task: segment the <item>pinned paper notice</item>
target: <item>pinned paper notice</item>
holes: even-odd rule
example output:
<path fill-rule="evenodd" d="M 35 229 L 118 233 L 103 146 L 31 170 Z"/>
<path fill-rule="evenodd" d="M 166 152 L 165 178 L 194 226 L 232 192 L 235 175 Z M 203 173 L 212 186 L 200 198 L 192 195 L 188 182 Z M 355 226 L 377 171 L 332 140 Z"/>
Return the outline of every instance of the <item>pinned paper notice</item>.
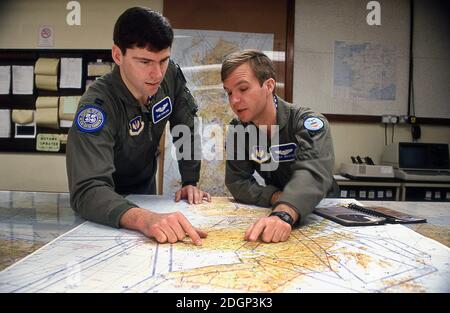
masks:
<path fill-rule="evenodd" d="M 61 69 L 60 88 L 73 88 L 80 89 L 82 81 L 82 58 L 61 58 Z"/>
<path fill-rule="evenodd" d="M 34 88 L 33 79 L 33 72 L 34 66 L 24 66 L 12 65 L 13 80 L 12 78 L 13 84 L 13 94 L 33 94 L 33 86 Z"/>
<path fill-rule="evenodd" d="M 72 120 L 74 119 L 79 100 L 80 100 L 81 96 L 66 96 L 64 97 L 60 97 L 59 116 L 60 119 L 65 120 Z"/>
<path fill-rule="evenodd" d="M 11 71 L 11 66 L 0 66 L 0 94 L 9 94 L 10 92 Z"/>
<path fill-rule="evenodd" d="M 9 138 L 11 135 L 11 125 L 10 110 L 6 109 L 4 110 L 0 110 L 0 138 Z"/>
<path fill-rule="evenodd" d="M 60 149 L 60 141 L 59 134 L 45 134 L 41 133 L 37 135 L 36 140 L 36 150 L 39 151 L 54 152 L 58 152 Z"/>

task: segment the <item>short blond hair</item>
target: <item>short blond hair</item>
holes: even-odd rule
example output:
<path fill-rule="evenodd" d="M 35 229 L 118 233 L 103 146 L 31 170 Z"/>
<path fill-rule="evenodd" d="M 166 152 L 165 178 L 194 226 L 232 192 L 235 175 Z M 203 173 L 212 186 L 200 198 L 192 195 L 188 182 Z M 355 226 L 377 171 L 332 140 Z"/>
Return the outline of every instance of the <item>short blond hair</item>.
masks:
<path fill-rule="evenodd" d="M 261 86 L 267 79 L 272 78 L 275 80 L 275 70 L 272 62 L 269 57 L 260 51 L 252 49 L 244 50 L 232 53 L 226 56 L 222 64 L 221 73 L 221 78 L 222 82 L 238 67 L 243 64 L 248 62 L 250 66 L 258 80 Z"/>

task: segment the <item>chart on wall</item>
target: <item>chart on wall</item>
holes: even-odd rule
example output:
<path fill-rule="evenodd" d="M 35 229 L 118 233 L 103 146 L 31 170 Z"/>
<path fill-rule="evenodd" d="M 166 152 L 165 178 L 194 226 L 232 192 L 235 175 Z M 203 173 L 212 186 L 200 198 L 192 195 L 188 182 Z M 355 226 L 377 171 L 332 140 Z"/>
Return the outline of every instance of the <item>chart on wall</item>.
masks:
<path fill-rule="evenodd" d="M 361 100 L 388 101 L 392 101 L 396 100 L 396 91 L 397 87 L 396 76 L 396 50 L 394 46 L 371 43 L 358 43 L 342 41 L 335 41 L 334 52 L 334 87 L 333 94 L 335 98 L 341 98 Z"/>
<path fill-rule="evenodd" d="M 274 34 L 217 31 L 174 29 L 175 36 L 171 54 L 171 58 L 180 65 L 187 81 L 188 86 L 196 100 L 199 107 L 198 115 L 201 119 L 201 126 L 199 130 L 202 137 L 202 165 L 200 183 L 202 189 L 214 195 L 228 195 L 224 182 L 225 165 L 223 148 L 225 127 L 233 117 L 233 113 L 229 107 L 228 100 L 223 88 L 220 76 L 221 65 L 225 56 L 234 51 L 251 48 L 272 53 L 273 48 Z M 173 195 L 180 186 L 180 177 L 171 135 L 167 132 L 165 152 L 163 194 Z"/>

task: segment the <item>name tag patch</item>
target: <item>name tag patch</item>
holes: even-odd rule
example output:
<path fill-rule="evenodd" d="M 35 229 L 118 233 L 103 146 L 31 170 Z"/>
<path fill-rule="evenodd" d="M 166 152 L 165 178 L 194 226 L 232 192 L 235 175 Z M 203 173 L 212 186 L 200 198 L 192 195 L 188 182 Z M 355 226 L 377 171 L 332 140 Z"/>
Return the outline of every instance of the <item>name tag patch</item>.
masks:
<path fill-rule="evenodd" d="M 140 134 L 144 128 L 144 124 L 146 124 L 142 121 L 142 117 L 140 116 L 138 116 L 134 118 L 129 122 L 129 134 L 132 136 L 136 136 Z"/>
<path fill-rule="evenodd" d="M 322 120 L 320 118 L 316 117 L 308 117 L 304 122 L 304 127 L 310 131 L 317 131 L 323 128 L 324 124 Z"/>
<path fill-rule="evenodd" d="M 270 159 L 270 155 L 269 155 L 264 147 L 260 146 L 254 146 L 252 150 L 252 152 L 250 156 L 251 160 L 252 160 L 260 164 L 261 164 L 269 160 Z"/>
<path fill-rule="evenodd" d="M 75 119 L 78 129 L 82 132 L 86 132 L 91 133 L 99 131 L 102 129 L 106 120 L 106 116 L 102 109 L 92 105 L 86 105 L 83 109 L 78 112 Z"/>
<path fill-rule="evenodd" d="M 171 101 L 169 97 L 166 97 L 160 101 L 154 105 L 153 104 L 152 111 L 152 115 L 153 123 L 155 124 L 162 120 L 171 114 L 172 110 L 172 106 Z"/>
<path fill-rule="evenodd" d="M 295 154 L 297 147 L 298 146 L 294 143 L 288 143 L 286 144 L 278 145 L 270 147 L 270 154 L 275 162 L 282 162 L 291 161 L 295 160 L 296 156 Z"/>

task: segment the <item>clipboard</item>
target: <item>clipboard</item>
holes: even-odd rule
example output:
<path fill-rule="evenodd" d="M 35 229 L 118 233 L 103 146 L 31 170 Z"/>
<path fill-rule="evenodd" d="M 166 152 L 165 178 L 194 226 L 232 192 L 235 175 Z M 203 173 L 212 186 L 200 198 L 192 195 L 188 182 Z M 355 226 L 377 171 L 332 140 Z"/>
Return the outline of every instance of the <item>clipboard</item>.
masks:
<path fill-rule="evenodd" d="M 399 224 L 422 223 L 426 222 L 425 218 L 415 216 L 407 214 L 391 209 L 384 207 L 363 207 L 353 203 L 347 204 L 349 205 L 323 207 L 317 208 L 312 212 L 318 215 L 331 220 L 345 226 L 370 226 L 388 224 Z"/>

